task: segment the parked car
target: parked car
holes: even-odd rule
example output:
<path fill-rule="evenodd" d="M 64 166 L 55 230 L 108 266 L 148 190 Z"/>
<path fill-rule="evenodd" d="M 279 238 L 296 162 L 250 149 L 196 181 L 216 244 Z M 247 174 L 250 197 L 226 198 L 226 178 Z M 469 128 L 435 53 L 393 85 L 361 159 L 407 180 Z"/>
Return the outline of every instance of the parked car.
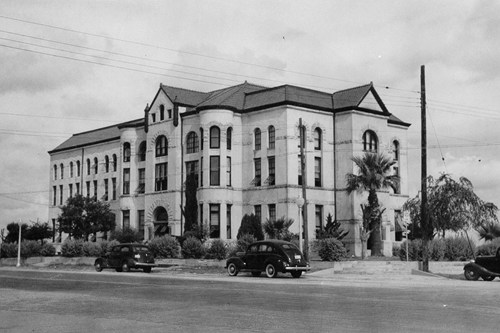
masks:
<path fill-rule="evenodd" d="M 278 240 L 266 240 L 256 242 L 249 245 L 246 252 L 240 252 L 234 257 L 227 259 L 226 268 L 230 276 L 235 276 L 241 271 L 251 272 L 253 276 L 260 276 L 262 272 L 266 273 L 267 277 L 273 278 L 277 276 L 278 272 L 285 273 L 290 272 L 294 278 L 299 278 L 303 272 L 310 270 L 310 266 L 297 246 L 289 242 Z"/>
<path fill-rule="evenodd" d="M 470 262 L 464 266 L 464 275 L 467 280 L 477 280 L 481 277 L 484 281 L 492 281 L 496 277 L 500 277 L 500 247 L 496 250 L 496 255 L 492 256 L 480 256 Z"/>
<path fill-rule="evenodd" d="M 100 272 L 105 268 L 113 268 L 120 272 L 124 271 L 126 272 L 133 268 L 136 269 L 142 269 L 146 273 L 150 273 L 153 267 L 157 266 L 154 261 L 154 256 L 147 246 L 142 244 L 120 244 L 112 247 L 111 251 L 104 256 L 96 259 L 94 265 L 96 271 Z"/>

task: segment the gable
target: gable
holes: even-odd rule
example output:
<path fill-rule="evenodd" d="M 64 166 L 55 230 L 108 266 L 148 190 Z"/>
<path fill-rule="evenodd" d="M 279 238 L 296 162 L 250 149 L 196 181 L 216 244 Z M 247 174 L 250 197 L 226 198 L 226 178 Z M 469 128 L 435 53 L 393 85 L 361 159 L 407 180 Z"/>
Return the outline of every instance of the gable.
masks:
<path fill-rule="evenodd" d="M 359 105 L 359 108 L 368 109 L 375 111 L 381 112 L 385 112 L 381 106 L 375 97 L 372 91 L 370 91 L 363 99 Z"/>

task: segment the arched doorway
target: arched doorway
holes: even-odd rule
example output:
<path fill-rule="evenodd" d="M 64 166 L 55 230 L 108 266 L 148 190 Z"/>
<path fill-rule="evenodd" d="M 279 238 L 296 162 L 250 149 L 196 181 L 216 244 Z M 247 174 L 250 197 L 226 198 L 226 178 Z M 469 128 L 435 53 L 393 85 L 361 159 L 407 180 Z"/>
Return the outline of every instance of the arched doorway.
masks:
<path fill-rule="evenodd" d="M 165 208 L 163 207 L 157 207 L 154 211 L 153 218 L 154 216 L 154 237 L 160 237 L 171 233 L 168 224 L 168 214 Z"/>

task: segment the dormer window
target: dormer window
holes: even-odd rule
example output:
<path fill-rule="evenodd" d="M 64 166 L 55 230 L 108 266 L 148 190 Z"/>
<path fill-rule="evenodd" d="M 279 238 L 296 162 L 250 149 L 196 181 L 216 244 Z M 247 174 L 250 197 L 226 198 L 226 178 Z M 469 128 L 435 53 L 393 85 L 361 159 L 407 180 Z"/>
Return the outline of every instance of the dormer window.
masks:
<path fill-rule="evenodd" d="M 164 105 L 160 105 L 160 121 L 163 121 L 165 119 L 164 116 L 165 109 Z"/>

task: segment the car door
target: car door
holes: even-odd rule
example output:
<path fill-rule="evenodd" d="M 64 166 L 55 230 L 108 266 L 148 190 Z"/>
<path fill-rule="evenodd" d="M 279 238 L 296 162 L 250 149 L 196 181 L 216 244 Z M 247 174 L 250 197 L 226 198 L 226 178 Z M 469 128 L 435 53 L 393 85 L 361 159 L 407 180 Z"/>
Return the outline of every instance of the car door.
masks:
<path fill-rule="evenodd" d="M 253 244 L 251 245 L 250 245 L 244 257 L 244 261 L 246 264 L 246 268 L 252 270 L 260 269 L 258 267 L 258 253 L 259 245 L 257 244 Z"/>
<path fill-rule="evenodd" d="M 108 258 L 108 263 L 110 267 L 117 267 L 121 266 L 121 250 L 122 246 L 114 246 L 111 251 Z"/>

